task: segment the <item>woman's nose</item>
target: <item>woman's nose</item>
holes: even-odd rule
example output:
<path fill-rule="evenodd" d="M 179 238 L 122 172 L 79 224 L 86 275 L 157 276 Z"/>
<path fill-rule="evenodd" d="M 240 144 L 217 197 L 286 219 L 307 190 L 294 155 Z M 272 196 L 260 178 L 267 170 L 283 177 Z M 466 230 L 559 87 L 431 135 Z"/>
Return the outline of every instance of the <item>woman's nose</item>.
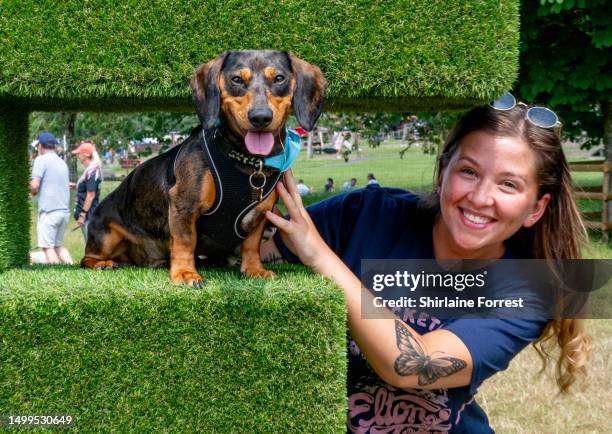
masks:
<path fill-rule="evenodd" d="M 468 200 L 476 206 L 480 207 L 491 206 L 494 204 L 494 199 L 492 193 L 492 187 L 489 183 L 485 182 L 480 182 L 475 185 L 473 190 L 468 194 Z"/>

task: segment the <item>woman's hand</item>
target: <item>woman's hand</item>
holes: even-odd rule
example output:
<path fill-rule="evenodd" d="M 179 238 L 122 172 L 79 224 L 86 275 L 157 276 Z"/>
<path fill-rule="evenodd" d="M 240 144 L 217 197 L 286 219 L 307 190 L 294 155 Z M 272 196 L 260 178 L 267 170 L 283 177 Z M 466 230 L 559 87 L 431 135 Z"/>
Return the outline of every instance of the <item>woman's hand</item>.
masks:
<path fill-rule="evenodd" d="M 290 169 L 283 176 L 283 182 L 277 183 L 276 189 L 287 209 L 290 220 L 286 220 L 270 211 L 266 212 L 266 218 L 278 228 L 284 243 L 301 261 L 305 265 L 322 274 L 325 267 L 338 258 L 322 239 L 315 226 L 303 205 L 301 197 L 298 192 Z"/>
<path fill-rule="evenodd" d="M 69 185 L 69 189 L 75 189 L 76 187 L 76 183 L 72 182 L 69 182 L 68 187 Z"/>

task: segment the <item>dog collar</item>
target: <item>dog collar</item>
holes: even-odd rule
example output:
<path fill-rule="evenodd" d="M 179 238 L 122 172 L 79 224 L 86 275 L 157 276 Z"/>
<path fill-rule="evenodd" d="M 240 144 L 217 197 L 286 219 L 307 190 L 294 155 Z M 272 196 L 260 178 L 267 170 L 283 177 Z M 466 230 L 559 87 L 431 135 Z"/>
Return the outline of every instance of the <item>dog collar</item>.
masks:
<path fill-rule="evenodd" d="M 257 168 L 259 168 L 263 160 L 260 158 L 255 157 L 246 155 L 236 150 L 232 149 L 227 153 L 227 157 L 244 165 L 251 166 Z"/>

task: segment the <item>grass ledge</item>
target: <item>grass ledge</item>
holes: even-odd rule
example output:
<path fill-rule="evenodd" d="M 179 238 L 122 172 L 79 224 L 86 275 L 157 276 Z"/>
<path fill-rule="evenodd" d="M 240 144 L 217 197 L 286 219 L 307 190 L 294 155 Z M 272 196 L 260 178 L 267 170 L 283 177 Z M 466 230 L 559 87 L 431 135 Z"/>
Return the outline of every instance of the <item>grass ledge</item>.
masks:
<path fill-rule="evenodd" d="M 113 271 L 82 270 L 76 267 L 32 267 L 8 270 L 0 275 L 0 399 L 0 406 L 6 414 L 72 414 L 80 431 L 153 431 L 276 432 L 295 430 L 304 432 L 343 431 L 346 412 L 346 340 L 345 307 L 342 294 L 333 284 L 298 267 L 274 267 L 279 276 L 276 280 L 242 279 L 236 269 L 202 270 L 208 283 L 202 291 L 169 284 L 168 271 L 130 268 Z"/>

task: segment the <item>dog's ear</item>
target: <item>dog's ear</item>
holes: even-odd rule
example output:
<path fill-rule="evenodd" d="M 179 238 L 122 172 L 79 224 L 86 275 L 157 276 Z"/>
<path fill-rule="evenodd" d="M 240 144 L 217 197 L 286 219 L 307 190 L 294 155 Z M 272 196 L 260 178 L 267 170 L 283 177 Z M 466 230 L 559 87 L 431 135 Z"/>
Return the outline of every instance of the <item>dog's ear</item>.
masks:
<path fill-rule="evenodd" d="M 312 130 L 318 118 L 321 114 L 326 86 L 326 82 L 320 69 L 319 68 L 304 61 L 289 53 L 292 70 L 296 82 L 293 97 L 293 109 L 298 122 L 305 129 L 309 131 Z"/>
<path fill-rule="evenodd" d="M 222 66 L 227 55 L 227 51 L 216 58 L 205 64 L 199 66 L 195 72 L 191 81 L 191 85 L 193 97 L 196 107 L 197 114 L 205 130 L 213 127 L 219 115 L 220 107 L 220 100 L 219 77 Z"/>

